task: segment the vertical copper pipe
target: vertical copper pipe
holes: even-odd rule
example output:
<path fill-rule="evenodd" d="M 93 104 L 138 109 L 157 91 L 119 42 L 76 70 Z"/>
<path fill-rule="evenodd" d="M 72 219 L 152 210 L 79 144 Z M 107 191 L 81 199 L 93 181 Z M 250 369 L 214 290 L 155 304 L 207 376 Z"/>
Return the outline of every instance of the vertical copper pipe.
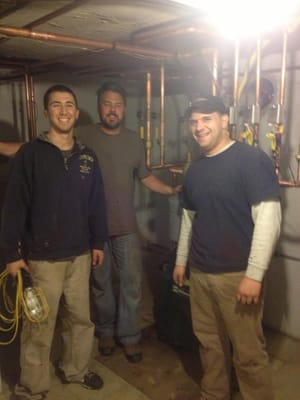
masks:
<path fill-rule="evenodd" d="M 253 104 L 252 109 L 251 123 L 252 123 L 253 146 L 258 148 L 259 142 L 259 137 L 258 139 L 259 134 L 260 112 L 260 93 L 261 71 L 261 40 L 260 35 L 257 40 L 256 63 L 256 81 L 255 100 L 255 104 Z"/>
<path fill-rule="evenodd" d="M 284 33 L 283 42 L 282 58 L 281 77 L 280 96 L 279 100 L 279 104 L 282 105 L 284 104 L 285 89 L 286 77 L 286 73 L 287 53 L 287 45 L 288 33 L 286 32 Z"/>
<path fill-rule="evenodd" d="M 237 122 L 237 115 L 238 93 L 238 87 L 239 65 L 239 40 L 237 39 L 235 43 L 234 65 L 234 72 L 233 93 L 233 104 L 230 108 L 229 118 L 230 134 L 232 138 L 236 138 L 237 136 L 236 128 Z"/>
<path fill-rule="evenodd" d="M 255 101 L 255 105 L 258 106 L 260 105 L 260 90 L 261 72 L 261 40 L 260 35 L 257 40 L 257 54 L 256 73 L 256 84 Z"/>
<path fill-rule="evenodd" d="M 151 89 L 151 73 L 149 72 L 147 73 L 146 92 L 146 162 L 148 167 L 152 166 L 151 165 L 151 96 L 152 98 Z"/>
<path fill-rule="evenodd" d="M 238 102 L 238 85 L 239 67 L 239 40 L 237 39 L 235 43 L 235 47 L 234 66 L 234 79 L 233 98 L 233 106 L 236 107 Z"/>
<path fill-rule="evenodd" d="M 298 153 L 296 157 L 297 163 L 297 180 L 296 185 L 300 186 L 300 153 Z"/>
<path fill-rule="evenodd" d="M 281 150 L 282 136 L 284 132 L 283 115 L 283 109 L 285 93 L 286 75 L 287 50 L 287 43 L 288 35 L 286 30 L 283 35 L 282 59 L 281 67 L 280 90 L 277 108 L 276 118 L 275 129 L 276 150 L 274 151 L 275 169 L 276 173 L 279 175 L 280 170 L 281 156 Z"/>
<path fill-rule="evenodd" d="M 162 65 L 160 71 L 160 77 L 161 89 L 160 93 L 161 97 L 160 102 L 161 113 L 160 118 L 160 164 L 163 166 L 165 162 L 165 70 L 164 65 Z"/>
<path fill-rule="evenodd" d="M 31 139 L 32 125 L 32 116 L 30 100 L 30 80 L 29 76 L 28 71 L 26 71 L 24 76 L 25 82 L 25 93 L 26 109 L 27 117 L 28 131 L 28 135 Z"/>
<path fill-rule="evenodd" d="M 212 58 L 212 78 L 213 76 L 212 85 L 212 94 L 216 96 L 218 93 L 218 52 L 216 49 L 213 51 Z"/>
<path fill-rule="evenodd" d="M 30 139 L 32 139 L 36 137 L 37 136 L 36 119 L 36 108 L 35 95 L 33 78 L 31 75 L 30 80 L 30 94 L 31 100 L 30 104 L 31 112 L 32 130 Z"/>

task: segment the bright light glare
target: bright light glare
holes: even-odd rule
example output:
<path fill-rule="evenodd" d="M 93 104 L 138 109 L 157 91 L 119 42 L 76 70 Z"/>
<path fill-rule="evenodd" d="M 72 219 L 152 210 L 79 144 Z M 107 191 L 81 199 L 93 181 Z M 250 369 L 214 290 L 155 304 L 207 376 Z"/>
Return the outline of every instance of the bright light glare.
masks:
<path fill-rule="evenodd" d="M 299 11 L 300 0 L 285 0 L 281 2 L 272 0 L 248 0 L 247 2 L 243 0 L 210 0 L 205 3 L 205 10 L 203 10 L 208 17 L 208 21 L 224 36 L 228 38 L 241 38 L 245 37 L 256 36 L 266 32 L 271 32 L 279 28 L 287 28 L 292 21 L 296 16 L 296 10 Z"/>

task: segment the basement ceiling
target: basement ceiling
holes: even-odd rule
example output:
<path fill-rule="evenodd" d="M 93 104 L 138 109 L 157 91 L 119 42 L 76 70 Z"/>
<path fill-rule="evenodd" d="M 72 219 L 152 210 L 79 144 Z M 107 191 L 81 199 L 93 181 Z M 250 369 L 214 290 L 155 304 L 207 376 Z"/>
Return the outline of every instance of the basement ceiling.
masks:
<path fill-rule="evenodd" d="M 167 68 L 177 70 L 181 63 L 188 65 L 186 54 L 212 44 L 212 40 L 207 43 L 207 38 L 214 38 L 198 26 L 204 25 L 197 1 L 154 1 L 135 1 L 57 0 L 14 0 L 1 0 L 0 7 L 0 79 L 9 78 L 18 74 L 25 68 L 34 73 L 61 69 L 85 77 L 95 74 L 108 75 L 130 73 L 135 74 L 141 70 L 158 67 L 163 61 Z M 195 23 L 198 28 L 195 35 Z"/>
<path fill-rule="evenodd" d="M 131 76 L 136 79 L 147 71 L 159 74 L 160 66 L 164 65 L 168 79 L 179 80 L 183 78 L 187 81 L 188 77 L 200 76 L 207 85 L 212 79 L 212 49 L 216 48 L 233 58 L 233 48 L 215 33 L 207 24 L 200 8 L 201 1 L 195 0 L 152 0 L 146 1 L 110 0 L 0 0 L 0 81 L 12 80 L 23 75 L 25 70 L 33 75 L 56 71 L 61 71 L 71 74 L 84 81 L 92 76 L 103 77 L 115 77 Z"/>

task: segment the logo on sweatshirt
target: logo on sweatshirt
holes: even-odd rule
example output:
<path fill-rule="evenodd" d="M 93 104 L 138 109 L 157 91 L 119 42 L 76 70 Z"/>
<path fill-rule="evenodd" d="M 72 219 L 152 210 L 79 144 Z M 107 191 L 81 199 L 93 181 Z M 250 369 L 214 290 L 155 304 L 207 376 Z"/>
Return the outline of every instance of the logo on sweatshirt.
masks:
<path fill-rule="evenodd" d="M 79 158 L 80 160 L 80 173 L 85 175 L 90 174 L 94 162 L 94 158 L 91 156 L 87 154 L 81 154 Z"/>

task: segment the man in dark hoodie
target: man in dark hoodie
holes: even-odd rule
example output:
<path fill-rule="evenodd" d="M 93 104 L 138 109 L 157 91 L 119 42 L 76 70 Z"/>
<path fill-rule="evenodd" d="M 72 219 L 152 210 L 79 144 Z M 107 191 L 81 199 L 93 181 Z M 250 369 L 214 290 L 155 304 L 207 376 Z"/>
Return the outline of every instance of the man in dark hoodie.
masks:
<path fill-rule="evenodd" d="M 90 319 L 89 292 L 90 266 L 100 266 L 103 261 L 103 247 L 107 237 L 106 211 L 102 177 L 95 153 L 74 139 L 73 128 L 79 114 L 76 97 L 72 90 L 62 85 L 55 85 L 48 89 L 44 97 L 44 112 L 50 123 L 49 131 L 30 143 L 24 144 L 15 157 L 3 207 L 2 240 L 8 272 L 14 277 L 19 276 L 19 271 L 25 271 L 30 274 L 32 285 L 42 289 L 50 309 L 48 317 L 37 325 L 25 316 L 21 336 L 21 351 L 20 358 L 21 372 L 20 381 L 15 388 L 15 399 L 43 399 L 50 388 L 50 353 L 59 303 L 63 303 L 64 316 L 62 323 L 63 352 L 59 365 L 60 376 L 65 383 L 78 383 L 89 389 L 100 389 L 104 383 L 96 373 L 87 370 L 92 349 L 94 327 Z"/>
<path fill-rule="evenodd" d="M 145 147 L 137 132 L 131 130 L 125 127 L 126 105 L 126 93 L 123 87 L 117 82 L 109 81 L 104 83 L 98 91 L 98 108 L 100 123 L 79 127 L 74 130 L 77 137 L 95 151 L 103 176 L 107 208 L 109 238 L 105 246 L 105 261 L 103 267 L 92 270 L 91 278 L 91 296 L 94 307 L 95 334 L 99 339 L 99 351 L 104 356 L 112 356 L 116 345 L 115 338 L 122 344 L 126 358 L 129 362 L 136 363 L 141 361 L 143 356 L 141 347 L 140 310 L 142 295 L 142 256 L 135 211 L 134 200 L 135 181 L 139 181 L 149 190 L 165 195 L 176 195 L 180 189 L 180 185 L 174 187 L 165 183 L 152 173 L 146 164 Z M 8 143 L 0 142 L 0 154 L 12 156 L 23 143 Z M 113 270 L 113 261 L 120 278 L 120 287 L 117 302 L 112 282 Z"/>

